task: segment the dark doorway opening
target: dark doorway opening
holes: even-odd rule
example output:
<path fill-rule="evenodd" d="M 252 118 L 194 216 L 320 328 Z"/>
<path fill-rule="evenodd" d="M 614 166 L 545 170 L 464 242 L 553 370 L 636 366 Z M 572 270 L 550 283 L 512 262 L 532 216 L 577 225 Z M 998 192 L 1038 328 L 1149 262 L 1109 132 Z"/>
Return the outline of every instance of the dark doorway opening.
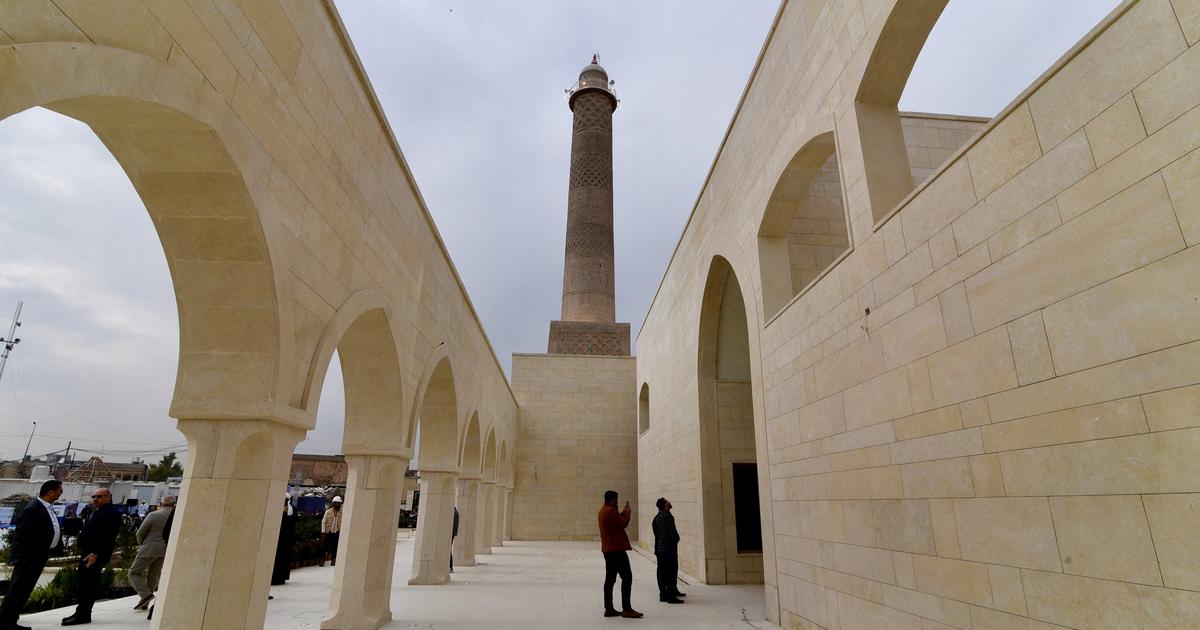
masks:
<path fill-rule="evenodd" d="M 737 553 L 762 553 L 762 539 L 756 463 L 732 463 L 733 473 L 736 543 Z"/>

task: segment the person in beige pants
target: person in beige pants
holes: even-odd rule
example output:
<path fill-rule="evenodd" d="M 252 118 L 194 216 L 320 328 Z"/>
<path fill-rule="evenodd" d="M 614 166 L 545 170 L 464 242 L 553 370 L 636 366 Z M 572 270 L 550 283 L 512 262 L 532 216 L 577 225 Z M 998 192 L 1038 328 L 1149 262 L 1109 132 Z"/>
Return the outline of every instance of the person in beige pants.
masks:
<path fill-rule="evenodd" d="M 175 505 L 176 497 L 168 496 L 163 498 L 160 508 L 146 516 L 136 533 L 136 537 L 139 547 L 137 554 L 129 570 L 129 582 L 141 598 L 133 610 L 145 610 L 153 597 L 157 587 L 166 552 L 166 543 L 163 537 L 163 529 Z"/>

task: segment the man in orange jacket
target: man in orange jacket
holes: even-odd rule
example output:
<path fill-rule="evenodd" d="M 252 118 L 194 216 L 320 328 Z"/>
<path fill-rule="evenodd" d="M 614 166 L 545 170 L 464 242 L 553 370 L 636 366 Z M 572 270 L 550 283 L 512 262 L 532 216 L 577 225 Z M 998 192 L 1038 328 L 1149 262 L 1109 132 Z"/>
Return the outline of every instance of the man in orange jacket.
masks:
<path fill-rule="evenodd" d="M 605 561 L 606 574 L 604 586 L 604 595 L 605 617 L 641 618 L 643 614 L 633 609 L 630 602 L 632 583 L 632 572 L 627 553 L 631 546 L 625 530 L 630 521 L 631 509 L 627 500 L 622 511 L 617 511 L 618 493 L 609 489 L 604 495 L 604 504 L 599 512 L 598 517 L 602 551 Z M 612 591 L 618 574 L 621 578 L 622 610 L 618 612 L 613 605 Z"/>

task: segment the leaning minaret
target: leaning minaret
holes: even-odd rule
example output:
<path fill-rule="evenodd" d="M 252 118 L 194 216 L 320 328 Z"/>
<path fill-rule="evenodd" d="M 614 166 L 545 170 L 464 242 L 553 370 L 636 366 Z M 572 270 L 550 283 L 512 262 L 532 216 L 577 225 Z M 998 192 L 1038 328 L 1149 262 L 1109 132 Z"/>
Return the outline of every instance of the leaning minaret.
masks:
<path fill-rule="evenodd" d="M 615 323 L 613 215 L 612 116 L 619 102 L 606 72 L 593 55 L 592 63 L 584 67 L 576 84 L 567 90 L 569 105 L 573 113 L 573 125 L 561 321 L 551 321 L 548 352 L 560 354 L 590 354 L 629 356 L 629 323 Z"/>

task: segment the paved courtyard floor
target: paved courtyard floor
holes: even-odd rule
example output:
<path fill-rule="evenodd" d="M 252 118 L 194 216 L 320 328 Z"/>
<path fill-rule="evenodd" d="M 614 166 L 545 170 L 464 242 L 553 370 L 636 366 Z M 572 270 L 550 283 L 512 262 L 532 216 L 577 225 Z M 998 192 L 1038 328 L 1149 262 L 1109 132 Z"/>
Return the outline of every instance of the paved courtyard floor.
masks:
<path fill-rule="evenodd" d="M 394 619 L 385 629 L 475 630 L 482 628 L 514 629 L 607 628 L 611 627 L 726 629 L 774 628 L 764 620 L 762 586 L 728 586 L 680 585 L 688 597 L 685 605 L 670 605 L 658 602 L 654 563 L 636 551 L 630 553 L 634 576 L 633 606 L 647 616 L 639 620 L 602 617 L 601 586 L 604 570 L 597 543 L 547 542 L 508 542 L 492 554 L 480 556 L 477 566 L 457 568 L 446 586 L 407 586 L 414 544 L 410 533 L 401 532 L 397 545 L 395 579 L 391 603 Z M 296 569 L 287 585 L 273 588 L 265 628 L 272 630 L 318 628 L 328 606 L 333 567 Z M 96 603 L 91 627 L 116 630 L 148 628 L 145 614 L 132 613 L 135 597 Z M 21 622 L 36 629 L 59 627 L 59 620 L 71 612 L 70 608 L 23 616 Z M 619 602 L 619 585 L 614 589 Z"/>

